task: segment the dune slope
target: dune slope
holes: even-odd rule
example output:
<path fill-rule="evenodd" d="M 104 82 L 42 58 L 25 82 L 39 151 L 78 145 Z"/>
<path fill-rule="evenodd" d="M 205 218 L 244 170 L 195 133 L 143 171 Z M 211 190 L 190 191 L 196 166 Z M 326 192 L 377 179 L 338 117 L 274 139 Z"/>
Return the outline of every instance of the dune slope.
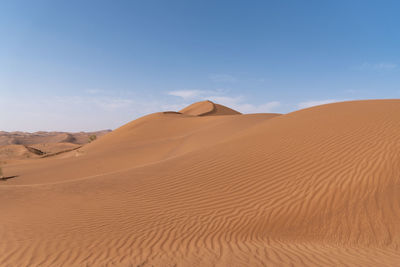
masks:
<path fill-rule="evenodd" d="M 243 131 L 278 115 L 279 114 L 263 114 L 232 116 L 205 116 L 197 117 L 174 113 L 156 113 L 141 118 L 123 126 L 95 141 L 77 150 L 44 160 L 18 163 L 6 165 L 4 169 L 6 173 L 19 174 L 19 179 L 12 180 L 12 184 L 34 184 L 53 183 L 61 181 L 80 179 L 84 177 L 122 171 L 161 161 L 197 150 L 212 146 L 219 142 L 224 141 Z"/>
<path fill-rule="evenodd" d="M 21 173 L 20 177 L 0 184 L 0 236 L 0 262 L 4 265 L 53 265 L 183 266 L 397 266 L 400 259 L 400 100 L 375 100 L 337 103 L 310 108 L 280 116 L 266 115 L 247 115 L 201 116 L 190 114 L 155 114 L 139 119 L 84 147 L 78 156 L 35 160 L 41 167 L 37 169 L 30 163 L 8 166 L 6 172 Z M 108 154 L 114 155 L 119 160 L 113 161 Z"/>
<path fill-rule="evenodd" d="M 205 101 L 197 102 L 181 110 L 180 113 L 187 115 L 198 116 L 208 116 L 227 115 L 237 115 L 242 114 L 237 111 L 229 108 L 225 106 L 218 104 L 212 102 L 207 100 L 208 101 Z"/>

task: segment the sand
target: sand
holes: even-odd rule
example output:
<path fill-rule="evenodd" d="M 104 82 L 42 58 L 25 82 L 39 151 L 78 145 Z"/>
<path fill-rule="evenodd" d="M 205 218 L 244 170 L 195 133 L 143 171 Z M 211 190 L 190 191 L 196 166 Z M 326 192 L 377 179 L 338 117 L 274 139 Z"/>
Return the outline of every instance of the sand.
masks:
<path fill-rule="evenodd" d="M 209 102 L 197 103 L 179 112 L 162 112 L 149 115 L 129 123 L 95 141 L 76 150 L 49 157 L 17 161 L 3 166 L 4 175 L 18 177 L 0 182 L 0 265 L 5 266 L 400 266 L 400 100 L 370 100 L 336 103 L 314 107 L 287 114 L 260 114 L 244 115 L 226 107 Z"/>
<path fill-rule="evenodd" d="M 96 135 L 96 137 L 100 137 L 110 132 L 110 130 L 102 130 L 104 131 L 88 132 L 79 132 L 75 133 L 61 132 L 36 132 L 32 133 L 26 132 L 8 132 L 0 131 L 0 146 L 11 145 L 23 145 L 46 144 L 63 143 L 84 144 L 88 143 L 90 135 Z"/>
<path fill-rule="evenodd" d="M 112 130 L 102 130 L 104 131 L 71 133 L 63 132 L 37 132 L 33 133 L 25 132 L 8 132 L 0 131 L 0 166 L 5 164 L 14 163 L 17 161 L 35 158 L 39 158 L 48 157 L 60 154 L 80 148 L 84 144 L 91 142 L 91 137 L 100 138 Z"/>

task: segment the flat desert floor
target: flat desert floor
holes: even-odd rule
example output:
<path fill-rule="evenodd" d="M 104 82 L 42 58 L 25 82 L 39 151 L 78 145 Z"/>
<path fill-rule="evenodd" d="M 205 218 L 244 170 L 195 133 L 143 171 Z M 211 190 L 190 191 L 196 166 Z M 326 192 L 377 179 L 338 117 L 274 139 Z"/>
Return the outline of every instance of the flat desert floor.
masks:
<path fill-rule="evenodd" d="M 226 107 L 207 101 L 196 103 L 178 112 L 164 112 L 152 114 L 133 121 L 91 143 L 74 150 L 49 157 L 18 160 L 2 165 L 4 175 L 12 178 L 0 182 L 0 266 L 400 266 L 400 100 L 370 100 L 336 103 L 314 107 L 286 114 L 254 114 L 244 115 Z"/>

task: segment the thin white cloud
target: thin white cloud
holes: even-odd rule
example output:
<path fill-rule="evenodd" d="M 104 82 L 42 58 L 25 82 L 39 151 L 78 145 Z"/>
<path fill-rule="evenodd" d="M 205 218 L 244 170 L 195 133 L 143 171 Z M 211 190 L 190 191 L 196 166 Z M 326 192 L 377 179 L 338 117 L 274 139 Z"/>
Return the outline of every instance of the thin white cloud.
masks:
<path fill-rule="evenodd" d="M 227 95 L 229 91 L 220 89 L 220 90 L 211 91 L 205 90 L 181 90 L 168 92 L 167 94 L 179 97 L 186 101 L 187 100 L 196 101 L 209 100 L 219 104 L 221 104 L 236 110 L 242 113 L 263 113 L 276 112 L 277 108 L 281 106 L 280 102 L 276 101 L 267 102 L 262 104 L 258 105 L 251 104 L 246 102 L 244 96 L 235 96 Z"/>
<path fill-rule="evenodd" d="M 192 103 L 181 103 L 179 104 L 162 104 L 159 109 L 159 111 L 178 111 L 191 104 Z"/>
<path fill-rule="evenodd" d="M 206 97 L 206 99 L 207 99 L 214 102 L 231 107 L 235 106 L 239 103 L 243 102 L 243 97 L 239 96 L 234 97 L 226 96 L 219 96 L 211 95 Z"/>
<path fill-rule="evenodd" d="M 179 110 L 187 104 L 168 101 L 156 100 L 145 97 L 128 97 L 82 96 L 71 96 L 55 97 L 49 96 L 47 97 L 5 97 L 0 99 L 2 115 L 0 119 L 1 130 L 10 131 L 17 131 L 17 130 L 34 132 L 42 130 L 49 131 L 87 131 L 105 129 L 114 129 L 141 116 L 165 110 Z"/>
<path fill-rule="evenodd" d="M 97 89 L 88 89 L 84 91 L 89 94 L 97 94 L 105 92 L 103 91 L 105 90 Z"/>
<path fill-rule="evenodd" d="M 398 65 L 394 63 L 385 62 L 377 63 L 370 63 L 366 62 L 364 63 L 358 67 L 356 68 L 358 69 L 363 70 L 367 70 L 384 71 L 393 70 L 398 68 Z"/>
<path fill-rule="evenodd" d="M 275 101 L 268 102 L 258 105 L 247 103 L 244 101 L 243 97 L 210 97 L 210 101 L 211 100 L 217 103 L 227 106 L 236 110 L 242 113 L 264 113 L 277 112 L 277 108 L 281 106 L 281 102 Z"/>
<path fill-rule="evenodd" d="M 191 99 L 196 98 L 204 94 L 205 92 L 206 91 L 196 90 L 178 90 L 174 91 L 171 91 L 167 93 L 169 95 L 183 98 L 184 99 Z"/>
<path fill-rule="evenodd" d="M 227 74 L 214 74 L 209 76 L 209 78 L 214 82 L 232 83 L 235 83 L 237 80 L 237 78 L 231 75 Z"/>
<path fill-rule="evenodd" d="M 240 104 L 237 106 L 237 110 L 243 113 L 266 113 L 277 112 L 277 107 L 278 109 L 281 105 L 282 104 L 278 101 L 270 101 L 272 102 L 267 102 L 260 105 L 246 104 Z"/>
<path fill-rule="evenodd" d="M 341 100 L 333 99 L 328 99 L 324 100 L 314 100 L 302 102 L 297 105 L 300 109 L 306 108 L 314 106 L 322 105 L 335 102 L 339 102 Z"/>
<path fill-rule="evenodd" d="M 167 95 L 183 98 L 185 100 L 207 99 L 210 95 L 221 96 L 225 95 L 228 91 L 223 89 L 219 89 L 215 90 L 176 90 L 167 92 Z"/>
<path fill-rule="evenodd" d="M 2 116 L 0 116 L 0 120 L 1 130 L 12 131 L 18 130 L 27 131 L 35 131 L 44 130 L 51 131 L 55 130 L 64 131 L 84 131 L 104 129 L 114 129 L 124 124 L 137 118 L 151 113 L 163 111 L 178 111 L 194 102 L 208 99 L 215 102 L 229 107 L 244 113 L 258 113 L 277 112 L 281 104 L 276 101 L 268 102 L 257 105 L 251 104 L 242 96 L 238 95 L 233 95 L 227 90 L 218 89 L 220 90 L 179 90 L 167 92 L 167 95 L 176 96 L 156 99 L 154 97 L 135 95 L 120 93 L 112 95 L 108 92 L 98 91 L 86 92 L 82 95 L 56 96 L 41 97 L 37 96 L 9 96 L 0 98 Z"/>
<path fill-rule="evenodd" d="M 378 63 L 380 64 L 376 64 L 374 67 L 378 69 L 383 69 L 388 70 L 395 69 L 399 66 L 397 64 L 389 63 Z"/>

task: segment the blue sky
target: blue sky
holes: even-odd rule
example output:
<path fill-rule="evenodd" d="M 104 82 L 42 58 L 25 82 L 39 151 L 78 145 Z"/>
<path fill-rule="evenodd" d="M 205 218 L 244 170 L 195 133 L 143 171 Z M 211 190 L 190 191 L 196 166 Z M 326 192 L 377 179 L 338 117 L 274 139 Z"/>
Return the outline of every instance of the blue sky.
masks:
<path fill-rule="evenodd" d="M 5 0 L 0 2 L 0 130 L 12 131 L 16 130 L 27 131 L 50 130 L 75 131 L 115 128 L 147 113 L 165 110 L 177 110 L 195 101 L 210 99 L 246 113 L 263 112 L 289 112 L 316 104 L 353 99 L 400 98 L 400 36 L 399 1 L 338 0 L 334 1 L 213 1 L 203 0 L 89 1 L 61 0 L 33 1 Z"/>

